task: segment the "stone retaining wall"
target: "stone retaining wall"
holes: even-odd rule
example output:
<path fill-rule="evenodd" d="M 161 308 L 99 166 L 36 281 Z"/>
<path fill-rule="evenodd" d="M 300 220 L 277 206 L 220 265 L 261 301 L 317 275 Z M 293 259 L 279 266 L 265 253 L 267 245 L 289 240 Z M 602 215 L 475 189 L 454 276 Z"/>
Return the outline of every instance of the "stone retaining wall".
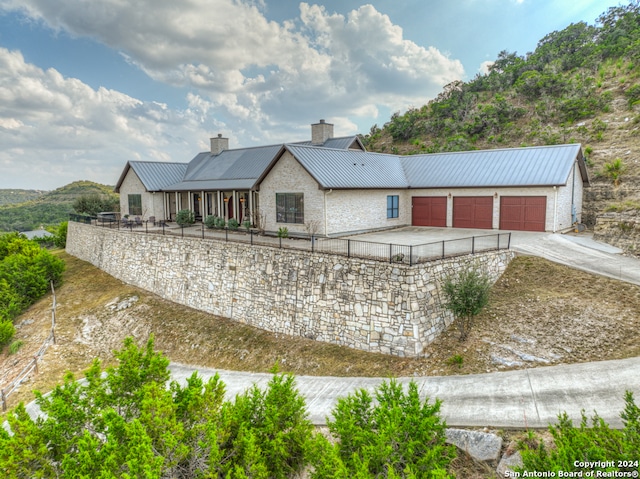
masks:
<path fill-rule="evenodd" d="M 413 357 L 420 356 L 424 347 L 453 321 L 452 314 L 442 306 L 441 282 L 444 277 L 462 267 L 473 265 L 487 271 L 496 281 L 514 255 L 510 250 L 470 255 L 413 266 L 325 254 L 236 243 L 128 232 L 69 222 L 67 252 L 94 265 L 122 281 L 142 288 L 171 301 L 267 330 L 392 355 Z"/>

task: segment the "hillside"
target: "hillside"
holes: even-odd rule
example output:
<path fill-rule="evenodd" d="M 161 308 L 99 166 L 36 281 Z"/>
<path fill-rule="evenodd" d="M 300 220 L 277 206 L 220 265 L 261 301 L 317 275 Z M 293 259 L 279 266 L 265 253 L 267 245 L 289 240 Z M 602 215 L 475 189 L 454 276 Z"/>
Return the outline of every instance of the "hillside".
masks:
<path fill-rule="evenodd" d="M 40 197 L 47 192 L 40 190 L 33 190 L 11 189 L 0 189 L 0 206 L 5 205 L 28 202 L 29 201 L 34 200 Z"/>
<path fill-rule="evenodd" d="M 20 203 L 0 206 L 0 231 L 26 231 L 40 228 L 40 226 L 52 226 L 68 219 L 69 212 L 73 212 L 72 206 L 77 197 L 93 194 L 108 196 L 117 196 L 113 191 L 113 187 L 87 181 L 76 181 L 60 188 L 43 194 L 34 199 Z"/>
<path fill-rule="evenodd" d="M 523 55 L 502 51 L 486 75 L 478 75 L 470 82 L 454 82 L 444 87 L 443 92 L 428 104 L 395 114 L 381 129 L 375 124 L 363 140 L 370 151 L 405 154 L 412 154 L 572 143 L 582 143 L 591 179 L 596 183 L 613 183 L 605 171 L 605 165 L 619 158 L 622 163 L 621 182 L 635 185 L 640 175 L 638 151 L 640 138 L 640 5 L 634 2 L 626 6 L 615 7 L 602 14 L 593 26 L 582 22 L 549 34 L 540 40 L 534 52 Z M 624 198 L 639 199 L 638 187 Z M 601 210 L 608 206 L 606 201 L 593 206 Z M 610 202 L 617 200 L 619 195 L 607 193 Z"/>

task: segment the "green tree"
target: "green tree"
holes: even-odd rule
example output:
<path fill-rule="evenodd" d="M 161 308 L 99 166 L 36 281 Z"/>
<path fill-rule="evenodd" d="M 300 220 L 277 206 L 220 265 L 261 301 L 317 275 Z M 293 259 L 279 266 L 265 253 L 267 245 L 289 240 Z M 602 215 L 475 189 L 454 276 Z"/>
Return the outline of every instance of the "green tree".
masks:
<path fill-rule="evenodd" d="M 445 422 L 440 419 L 439 412 L 441 403 L 437 400 L 433 403 L 421 400 L 416 383 L 410 382 L 405 393 L 401 384 L 394 379 L 381 383 L 372 396 L 364 389 L 339 400 L 332 413 L 334 419 L 327 422 L 329 429 L 338 442 L 331 444 L 322 436 L 318 436 L 315 448 L 314 472 L 311 477 L 318 479 L 339 477 L 434 478 L 448 478 L 447 467 L 455 455 L 455 449 L 445 444 Z"/>
<path fill-rule="evenodd" d="M 460 340 L 465 341 L 473 325 L 473 320 L 481 311 L 488 302 L 491 285 L 491 280 L 486 274 L 481 272 L 474 268 L 468 268 L 460 271 L 456 274 L 445 278 L 442 287 L 445 298 L 445 307 L 454 314 L 460 334 Z"/>
<path fill-rule="evenodd" d="M 119 211 L 119 200 L 117 197 L 113 196 L 102 195 L 97 193 L 90 193 L 88 194 L 84 194 L 78 197 L 73 203 L 73 209 L 78 213 L 93 216 L 100 212 L 111 211 Z"/>
<path fill-rule="evenodd" d="M 607 423 L 595 413 L 590 424 L 583 410 L 580 425 L 576 428 L 566 413 L 559 414 L 557 423 L 548 427 L 554 442 L 554 447 L 547 447 L 541 440 L 537 446 L 526 445 L 522 451 L 523 467 L 516 470 L 521 472 L 527 471 L 564 471 L 569 472 L 604 471 L 608 472 L 619 471 L 629 472 L 640 471 L 639 461 L 640 447 L 640 410 L 634 401 L 633 394 L 627 390 L 625 397 L 625 408 L 621 414 L 623 430 L 611 429 Z M 609 466 L 583 466 L 579 463 L 599 462 L 608 462 Z"/>

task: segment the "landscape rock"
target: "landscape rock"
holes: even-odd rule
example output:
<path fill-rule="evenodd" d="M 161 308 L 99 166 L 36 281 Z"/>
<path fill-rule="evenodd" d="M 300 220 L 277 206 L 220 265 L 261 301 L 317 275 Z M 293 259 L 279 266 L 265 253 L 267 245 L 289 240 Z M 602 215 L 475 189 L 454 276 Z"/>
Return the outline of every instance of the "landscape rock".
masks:
<path fill-rule="evenodd" d="M 496 470 L 498 477 L 506 477 L 506 471 L 513 472 L 516 467 L 522 467 L 523 465 L 522 457 L 520 451 L 516 451 L 508 450 L 504 455 L 500 461 Z"/>
<path fill-rule="evenodd" d="M 489 462 L 496 462 L 500 459 L 500 455 L 503 441 L 502 438 L 494 434 L 471 430 L 455 429 L 446 429 L 446 443 L 452 444 L 469 454 L 472 458 L 478 461 Z"/>

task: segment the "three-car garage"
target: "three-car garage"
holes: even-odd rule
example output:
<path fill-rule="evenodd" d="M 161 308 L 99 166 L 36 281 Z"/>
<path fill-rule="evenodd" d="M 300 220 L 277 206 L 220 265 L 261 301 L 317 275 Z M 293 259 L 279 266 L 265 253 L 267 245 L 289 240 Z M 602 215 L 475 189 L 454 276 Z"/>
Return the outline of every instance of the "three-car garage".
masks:
<path fill-rule="evenodd" d="M 498 201 L 494 196 L 454 196 L 450 198 L 446 196 L 412 196 L 412 226 L 447 227 L 447 209 L 450 201 L 452 210 L 451 215 L 451 225 L 455 228 L 469 228 L 492 229 L 494 222 L 494 201 Z M 499 229 L 504 230 L 537 231 L 545 231 L 547 200 L 547 196 L 499 196 L 498 221 Z"/>

